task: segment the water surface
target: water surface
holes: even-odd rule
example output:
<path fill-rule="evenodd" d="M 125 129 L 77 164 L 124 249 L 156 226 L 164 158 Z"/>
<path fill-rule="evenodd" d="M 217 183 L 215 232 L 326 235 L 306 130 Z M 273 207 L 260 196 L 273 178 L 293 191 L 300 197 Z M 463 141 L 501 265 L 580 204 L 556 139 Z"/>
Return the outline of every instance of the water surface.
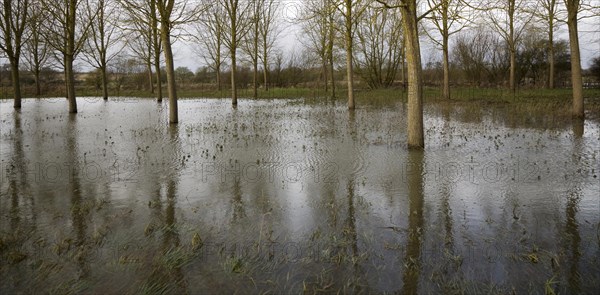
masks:
<path fill-rule="evenodd" d="M 229 100 L 203 99 L 179 101 L 180 125 L 168 126 L 168 105 L 142 99 L 117 99 L 105 102 L 95 97 L 79 101 L 79 115 L 68 115 L 64 99 L 24 100 L 21 112 L 15 112 L 10 101 L 0 101 L 0 293 L 45 291 L 61 293 L 97 293 L 304 292 L 505 293 L 543 293 L 548 286 L 557 292 L 590 293 L 600 288 L 600 123 L 596 120 L 576 122 L 557 120 L 547 114 L 532 112 L 522 117 L 503 105 L 482 107 L 426 105 L 426 151 L 420 152 L 406 150 L 406 107 L 402 102 L 366 103 L 350 114 L 344 104 L 296 100 L 241 101 L 237 108 L 232 108 Z"/>

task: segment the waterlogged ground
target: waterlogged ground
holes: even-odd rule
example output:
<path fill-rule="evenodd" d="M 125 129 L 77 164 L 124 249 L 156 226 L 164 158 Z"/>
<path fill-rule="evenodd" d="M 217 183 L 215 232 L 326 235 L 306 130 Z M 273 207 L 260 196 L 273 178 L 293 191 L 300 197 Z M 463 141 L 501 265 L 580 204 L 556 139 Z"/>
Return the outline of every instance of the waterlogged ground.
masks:
<path fill-rule="evenodd" d="M 10 101 L 0 101 L 0 292 L 105 293 L 220 293 L 297 292 L 512 293 L 592 293 L 600 288 L 600 124 L 595 118 L 580 124 L 549 115 L 501 105 L 467 106 L 426 106 L 426 151 L 420 152 L 406 150 L 406 106 L 401 102 L 364 103 L 352 114 L 340 103 L 313 103 L 302 100 L 244 101 L 234 110 L 228 100 L 180 100 L 180 124 L 176 128 L 167 126 L 168 107 L 150 100 L 122 99 L 104 102 L 98 99 L 80 99 L 78 115 L 69 117 L 64 99 L 44 100 L 25 100 L 21 113 L 14 112 Z"/>

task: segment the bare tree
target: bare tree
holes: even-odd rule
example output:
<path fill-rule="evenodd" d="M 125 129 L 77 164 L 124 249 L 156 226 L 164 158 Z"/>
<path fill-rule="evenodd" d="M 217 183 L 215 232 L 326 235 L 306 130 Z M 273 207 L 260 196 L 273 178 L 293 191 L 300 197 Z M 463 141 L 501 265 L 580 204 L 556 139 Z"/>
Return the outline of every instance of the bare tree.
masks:
<path fill-rule="evenodd" d="M 237 87 L 236 83 L 237 65 L 237 51 L 241 41 L 247 32 L 249 21 L 249 15 L 251 11 L 250 1 L 238 0 L 218 0 L 220 5 L 224 8 L 227 20 L 224 24 L 225 29 L 223 32 L 225 33 L 224 37 L 225 44 L 229 51 L 231 62 L 231 81 L 232 101 L 232 105 L 237 106 Z"/>
<path fill-rule="evenodd" d="M 76 56 L 80 53 L 83 48 L 95 14 L 89 15 L 86 13 L 89 2 L 81 0 L 42 0 L 44 11 L 48 12 L 50 19 L 44 23 L 43 31 L 45 35 L 45 39 L 54 50 L 59 53 L 60 57 L 59 61 L 63 63 L 65 74 L 65 81 L 70 113 L 77 113 L 77 109 L 75 89 L 75 79 L 73 65 Z M 92 18 L 85 18 L 90 15 Z"/>
<path fill-rule="evenodd" d="M 201 55 L 210 69 L 214 71 L 216 75 L 216 82 L 217 90 L 221 91 L 221 69 L 224 62 L 224 56 L 223 52 L 224 42 L 224 23 L 226 20 L 226 16 L 221 5 L 209 5 L 201 16 L 199 22 L 193 25 L 195 31 L 192 38 L 201 46 Z"/>
<path fill-rule="evenodd" d="M 340 10 L 344 20 L 344 35 L 345 39 L 346 61 L 348 97 L 348 109 L 355 109 L 354 90 L 354 75 L 353 64 L 354 48 L 353 50 L 354 42 L 354 29 L 358 20 L 366 7 L 361 0 L 356 1 L 348 0 L 344 0 L 343 5 L 343 9 Z"/>
<path fill-rule="evenodd" d="M 163 47 L 163 51 L 166 64 L 167 89 L 169 100 L 169 121 L 171 124 L 178 123 L 177 89 L 174 70 L 173 54 L 171 44 L 171 34 L 174 23 L 173 14 L 177 11 L 175 5 L 176 0 L 157 0 L 156 5 L 160 18 L 160 34 Z"/>
<path fill-rule="evenodd" d="M 471 8 L 471 4 L 463 0 L 428 0 L 428 6 L 434 9 L 428 17 L 434 26 L 436 31 L 440 36 L 441 40 L 435 37 L 426 30 L 425 31 L 432 41 L 441 48 L 443 59 L 443 99 L 450 99 L 449 80 L 449 38 L 463 29 L 471 22 L 474 14 Z"/>
<path fill-rule="evenodd" d="M 248 56 L 252 65 L 252 72 L 253 76 L 252 81 L 253 97 L 255 100 L 258 96 L 258 73 L 259 53 L 260 25 L 263 11 L 262 7 L 265 3 L 265 0 L 255 0 L 249 1 L 250 5 L 249 24 L 249 29 L 241 44 L 242 49 Z"/>
<path fill-rule="evenodd" d="M 30 12 L 27 29 L 29 33 L 29 38 L 25 44 L 24 60 L 34 77 L 35 85 L 35 95 L 37 96 L 41 95 L 41 84 L 40 75 L 42 68 L 46 65 L 49 56 L 48 47 L 41 31 L 43 28 L 41 23 L 45 21 L 42 8 L 39 2 L 30 3 Z"/>
<path fill-rule="evenodd" d="M 108 101 L 108 75 L 107 77 L 108 64 L 118 53 L 118 51 L 109 51 L 120 42 L 119 35 L 115 22 L 119 17 L 119 10 L 111 0 L 97 0 L 96 7 L 89 7 L 89 12 L 97 14 L 91 23 L 86 50 L 83 51 L 83 56 L 89 64 L 100 71 L 103 94 L 103 99 Z"/>
<path fill-rule="evenodd" d="M 263 74 L 263 82 L 265 91 L 269 91 L 268 80 L 270 57 L 275 48 L 275 42 L 281 31 L 278 26 L 277 12 L 280 6 L 280 2 L 276 0 L 261 0 L 265 2 L 262 7 L 261 17 L 259 20 L 259 32 L 258 36 L 260 40 L 259 46 L 262 52 L 258 55 L 262 62 Z"/>
<path fill-rule="evenodd" d="M 404 59 L 402 49 L 403 45 L 402 34 L 402 27 L 400 15 L 387 9 L 377 8 L 368 8 L 364 13 L 357 27 L 356 58 L 356 71 L 369 86 L 371 88 L 387 87 L 391 86 L 394 81 L 403 59 Z"/>
<path fill-rule="evenodd" d="M 320 60 L 321 72 L 321 78 L 324 83 L 325 92 L 329 92 L 328 85 L 331 80 L 331 85 L 332 97 L 335 97 L 334 61 L 334 46 L 337 35 L 337 31 L 335 26 L 336 10 L 333 0 L 311 0 L 306 2 L 305 9 L 305 15 L 301 20 L 303 23 L 303 31 L 307 42 L 306 46 L 318 56 Z"/>
<path fill-rule="evenodd" d="M 27 38 L 24 38 L 24 34 L 28 20 L 28 10 L 30 4 L 28 0 L 3 0 L 3 4 L 0 9 L 0 48 L 6 55 L 9 61 L 11 69 L 11 73 L 14 95 L 14 108 L 21 108 L 21 91 L 19 71 L 19 64 L 23 47 Z"/>
<path fill-rule="evenodd" d="M 491 9 L 487 10 L 489 18 L 493 26 L 500 35 L 505 41 L 508 47 L 510 55 L 510 63 L 509 86 L 510 90 L 514 93 L 516 90 L 516 60 L 517 48 L 523 33 L 527 29 L 528 25 L 533 18 L 533 14 L 526 12 L 532 10 L 527 7 L 528 3 L 527 0 L 505 0 L 500 5 Z"/>
<path fill-rule="evenodd" d="M 402 18 L 404 36 L 406 51 L 408 82 L 408 89 L 407 93 L 408 97 L 408 147 L 415 149 L 424 149 L 423 109 L 422 96 L 423 95 L 421 54 L 420 50 L 418 22 L 425 17 L 432 11 L 431 9 L 420 15 L 417 14 L 418 7 L 416 0 L 400 0 L 395 4 L 391 4 L 383 0 L 375 0 L 390 9 L 399 8 Z"/>
<path fill-rule="evenodd" d="M 547 34 L 547 47 L 548 53 L 547 55 L 549 67 L 548 72 L 548 79 L 547 86 L 550 90 L 554 88 L 555 81 L 555 57 L 554 34 L 557 30 L 557 26 L 556 24 L 559 17 L 558 2 L 557 0 L 537 0 L 536 5 L 533 9 L 533 13 L 536 20 L 544 22 L 544 26 L 540 26 L 545 29 Z"/>
<path fill-rule="evenodd" d="M 156 4 L 158 0 L 125 0 L 121 2 L 123 7 L 127 10 L 127 16 L 125 22 L 126 28 L 135 35 L 127 40 L 129 46 L 137 56 L 145 61 L 147 67 L 150 92 L 154 93 L 154 85 L 152 77 L 152 66 L 154 66 L 154 74 L 157 85 L 156 88 L 156 97 L 158 102 L 162 102 L 163 97 L 161 83 L 162 79 L 161 70 L 161 62 L 162 44 L 159 32 L 157 10 Z"/>
<path fill-rule="evenodd" d="M 563 0 L 567 10 L 567 23 L 569 35 L 571 59 L 571 74 L 573 97 L 573 116 L 579 118 L 584 118 L 584 111 L 583 88 L 582 73 L 580 57 L 580 53 L 578 29 L 578 15 L 582 7 L 580 0 Z"/>

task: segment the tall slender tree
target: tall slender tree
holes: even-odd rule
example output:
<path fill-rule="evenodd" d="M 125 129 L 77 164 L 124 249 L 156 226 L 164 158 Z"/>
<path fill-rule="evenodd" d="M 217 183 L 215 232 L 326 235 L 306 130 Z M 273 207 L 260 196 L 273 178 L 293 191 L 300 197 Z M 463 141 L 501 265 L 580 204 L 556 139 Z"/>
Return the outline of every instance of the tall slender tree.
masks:
<path fill-rule="evenodd" d="M 567 23 L 569 35 L 571 59 L 571 73 L 572 87 L 573 101 L 572 105 L 573 109 L 573 116 L 579 118 L 584 118 L 584 111 L 583 88 L 582 74 L 580 52 L 578 26 L 578 15 L 582 7 L 580 0 L 563 0 L 567 10 Z"/>
<path fill-rule="evenodd" d="M 29 0 L 3 0 L 0 12 L 0 48 L 6 55 L 9 61 L 11 70 L 11 76 L 13 87 L 14 102 L 13 106 L 17 109 L 21 108 L 21 89 L 19 71 L 19 66 L 22 50 L 27 39 L 24 35 L 28 20 Z"/>
<path fill-rule="evenodd" d="M 241 42 L 246 34 L 250 23 L 251 1 L 237 0 L 218 0 L 223 7 L 228 20 L 224 23 L 225 31 L 224 29 L 225 36 L 224 40 L 227 48 L 228 48 L 231 62 L 231 87 L 232 105 L 236 106 L 238 102 L 238 97 L 236 80 L 237 70 L 237 51 Z"/>
<path fill-rule="evenodd" d="M 86 48 L 83 52 L 83 56 L 89 64 L 100 71 L 103 96 L 103 100 L 108 100 L 108 64 L 119 52 L 111 49 L 120 42 L 119 33 L 117 29 L 116 21 L 119 17 L 119 11 L 115 5 L 111 0 L 98 0 L 94 3 L 97 6 L 88 8 L 89 13 L 94 13 L 95 15 L 91 24 Z"/>
<path fill-rule="evenodd" d="M 66 91 L 70 113 L 77 113 L 77 108 L 75 88 L 75 78 L 73 65 L 76 58 L 83 48 L 95 14 L 89 14 L 85 13 L 90 2 L 82 0 L 42 0 L 44 10 L 49 14 L 50 19 L 43 23 L 44 27 L 43 31 L 45 35 L 45 39 L 48 43 L 60 56 L 59 61 L 64 65 Z"/>
<path fill-rule="evenodd" d="M 45 21 L 42 8 L 39 2 L 30 3 L 30 13 L 27 24 L 28 27 L 29 37 L 25 44 L 24 60 L 26 63 L 34 78 L 35 88 L 35 95 L 37 96 L 41 95 L 41 78 L 40 76 L 42 69 L 47 63 L 49 55 L 48 47 L 41 31 L 43 29 L 42 22 Z"/>
<path fill-rule="evenodd" d="M 433 11 L 428 18 L 434 26 L 437 33 L 442 38 L 440 40 L 429 32 L 429 30 L 423 30 L 436 45 L 440 47 L 442 51 L 443 79 L 443 83 L 442 94 L 444 99 L 450 99 L 450 83 L 449 40 L 451 36 L 459 32 L 471 22 L 474 14 L 471 10 L 471 4 L 466 2 L 466 0 L 428 0 L 429 7 L 433 8 Z"/>
<path fill-rule="evenodd" d="M 518 46 L 521 41 L 522 34 L 524 33 L 533 17 L 533 14 L 529 13 L 530 9 L 529 9 L 527 0 L 504 0 L 504 2 L 497 6 L 487 10 L 489 19 L 495 29 L 506 43 L 509 51 L 510 56 L 509 89 L 514 93 L 516 90 L 516 58 Z"/>
<path fill-rule="evenodd" d="M 173 124 L 178 122 L 178 116 L 177 89 L 174 68 L 174 64 L 171 40 L 171 34 L 174 22 L 172 18 L 173 13 L 175 10 L 175 4 L 176 0 L 157 0 L 156 7 L 159 13 L 160 33 L 166 65 L 167 87 L 167 91 L 169 99 L 169 123 Z"/>

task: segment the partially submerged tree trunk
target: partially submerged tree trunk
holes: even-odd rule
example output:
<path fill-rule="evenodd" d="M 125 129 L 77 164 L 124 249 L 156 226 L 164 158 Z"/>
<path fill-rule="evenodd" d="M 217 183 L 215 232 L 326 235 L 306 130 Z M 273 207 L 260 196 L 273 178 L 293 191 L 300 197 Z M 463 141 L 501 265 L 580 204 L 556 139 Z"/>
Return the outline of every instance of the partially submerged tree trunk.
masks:
<path fill-rule="evenodd" d="M 584 106 L 583 91 L 582 74 L 580 58 L 580 51 L 578 33 L 578 14 L 580 7 L 580 0 L 565 0 L 565 4 L 568 12 L 567 22 L 569 34 L 571 58 L 571 73 L 573 97 L 573 116 L 579 118 L 584 118 Z"/>
<path fill-rule="evenodd" d="M 174 71 L 173 56 L 170 38 L 171 36 L 171 29 L 172 23 L 170 19 L 173 9 L 175 0 L 162 0 L 158 2 L 157 8 L 159 9 L 161 27 L 160 31 L 166 65 L 167 85 L 167 89 L 169 100 L 169 123 L 173 124 L 178 123 L 178 111 L 177 98 L 176 83 Z"/>
<path fill-rule="evenodd" d="M 404 6 L 400 7 L 404 29 L 407 63 L 408 83 L 408 121 L 407 125 L 408 131 L 408 147 L 416 149 L 424 149 L 424 143 L 423 117 L 422 94 L 422 69 L 420 51 L 418 19 L 416 14 L 417 6 L 416 1 L 403 1 Z"/>

